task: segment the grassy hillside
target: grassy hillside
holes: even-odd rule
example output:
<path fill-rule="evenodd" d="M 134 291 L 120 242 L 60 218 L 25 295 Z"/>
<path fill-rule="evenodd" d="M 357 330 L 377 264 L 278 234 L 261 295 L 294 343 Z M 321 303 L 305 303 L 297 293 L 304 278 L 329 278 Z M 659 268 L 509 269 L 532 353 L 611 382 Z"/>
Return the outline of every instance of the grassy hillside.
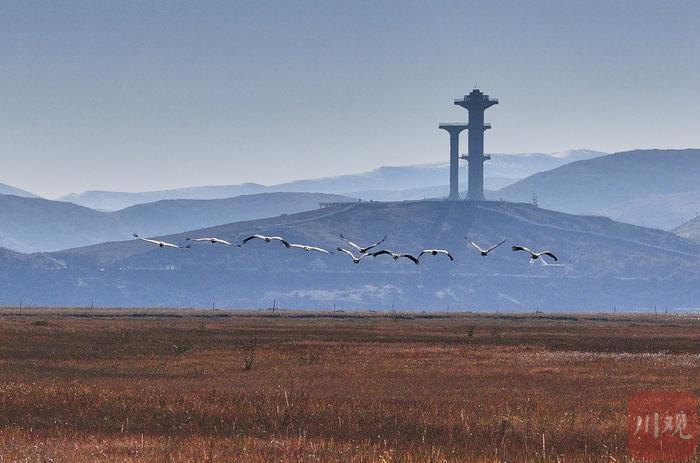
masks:
<path fill-rule="evenodd" d="M 361 203 L 273 218 L 234 223 L 165 237 L 170 241 L 183 243 L 190 234 L 212 235 L 236 241 L 253 232 L 280 234 L 293 242 L 319 245 L 331 250 L 340 244 L 339 231 L 361 242 L 369 242 L 387 234 L 386 248 L 415 253 L 425 248 L 439 247 L 452 250 L 456 261 L 451 262 L 444 256 L 428 257 L 418 266 L 403 260 L 396 262 L 385 256 L 365 259 L 357 266 L 342 254 L 325 255 L 254 241 L 240 249 L 200 244 L 190 249 L 163 250 L 135 241 L 106 244 L 43 255 L 63 264 L 65 272 L 32 272 L 32 278 L 42 280 L 49 293 L 32 292 L 41 303 L 65 304 L 83 300 L 99 300 L 101 305 L 158 305 L 191 306 L 211 305 L 212 301 L 228 306 L 253 307 L 271 304 L 273 299 L 289 307 L 322 308 L 332 305 L 354 308 L 384 308 L 393 306 L 414 309 L 534 310 L 539 307 L 555 310 L 607 310 L 612 307 L 640 308 L 666 305 L 692 307 L 700 293 L 694 278 L 700 268 L 700 247 L 670 233 L 615 222 L 607 218 L 570 215 L 536 208 L 530 205 L 495 202 L 476 203 L 427 201 L 404 203 Z M 513 243 L 554 251 L 559 256 L 561 267 L 530 266 L 526 255 L 508 250 Z M 465 245 L 464 235 L 485 245 L 506 238 L 509 242 L 485 259 Z M 20 279 L 5 293 L 15 298 L 25 290 Z"/>

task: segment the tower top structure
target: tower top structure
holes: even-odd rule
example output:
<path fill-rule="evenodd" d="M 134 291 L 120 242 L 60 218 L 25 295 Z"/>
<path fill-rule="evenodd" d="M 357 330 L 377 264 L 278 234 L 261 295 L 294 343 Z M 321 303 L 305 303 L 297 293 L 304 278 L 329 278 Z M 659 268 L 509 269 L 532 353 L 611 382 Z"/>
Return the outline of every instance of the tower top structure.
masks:
<path fill-rule="evenodd" d="M 485 94 L 478 89 L 474 89 L 470 94 L 466 95 L 461 99 L 454 100 L 454 104 L 462 107 L 468 110 L 484 110 L 494 105 L 498 104 L 498 99 L 493 99 L 489 97 L 489 95 Z"/>

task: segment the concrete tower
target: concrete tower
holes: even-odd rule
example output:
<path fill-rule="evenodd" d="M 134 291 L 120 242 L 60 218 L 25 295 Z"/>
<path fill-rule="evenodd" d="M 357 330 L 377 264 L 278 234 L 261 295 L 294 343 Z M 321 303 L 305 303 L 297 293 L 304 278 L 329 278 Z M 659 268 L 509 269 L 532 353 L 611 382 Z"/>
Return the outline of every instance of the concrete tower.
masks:
<path fill-rule="evenodd" d="M 439 128 L 447 131 L 450 136 L 450 188 L 448 200 L 456 201 L 460 200 L 459 193 L 459 134 L 464 130 L 468 128 L 468 126 L 463 124 L 450 124 L 444 123 L 439 125 Z"/>
<path fill-rule="evenodd" d="M 466 199 L 470 201 L 484 201 L 483 184 L 483 163 L 491 157 L 484 155 L 484 131 L 491 128 L 490 124 L 484 124 L 484 113 L 486 109 L 498 103 L 497 99 L 490 99 L 488 95 L 484 94 L 479 89 L 474 89 L 469 95 L 465 95 L 463 99 L 454 101 L 454 104 L 462 107 L 468 110 L 468 155 L 461 158 L 468 161 L 468 194 Z"/>

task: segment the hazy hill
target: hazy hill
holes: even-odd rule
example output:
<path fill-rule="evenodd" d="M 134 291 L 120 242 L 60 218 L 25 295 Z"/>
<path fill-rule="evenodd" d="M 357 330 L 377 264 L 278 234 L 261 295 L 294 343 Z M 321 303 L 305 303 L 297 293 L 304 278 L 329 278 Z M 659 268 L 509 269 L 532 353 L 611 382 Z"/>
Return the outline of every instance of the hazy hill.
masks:
<path fill-rule="evenodd" d="M 135 206 L 114 212 L 101 212 L 70 203 L 34 198 L 0 195 L 0 246 L 23 252 L 49 251 L 109 241 L 128 239 L 134 231 L 146 235 L 172 233 L 237 221 L 287 214 L 318 208 L 318 203 L 328 201 L 346 201 L 350 198 L 337 195 L 302 193 L 266 193 L 216 200 L 169 200 Z"/>
<path fill-rule="evenodd" d="M 106 210 L 116 210 L 138 204 L 168 199 L 215 199 L 266 192 L 311 192 L 335 194 L 343 194 L 364 199 L 383 200 L 400 198 L 405 199 L 424 199 L 419 190 L 434 187 L 447 188 L 449 176 L 448 162 L 430 164 L 388 167 L 383 167 L 363 173 L 297 181 L 268 186 L 250 183 L 227 186 L 206 186 L 137 193 L 92 191 L 69 195 L 60 199 L 95 209 Z M 537 172 L 554 168 L 573 161 L 595 157 L 605 154 L 589 150 L 572 150 L 555 154 L 531 153 L 514 155 L 510 154 L 494 154 L 487 164 L 485 185 L 490 189 L 497 189 Z M 463 164 L 460 170 L 461 178 L 467 179 L 467 166 Z"/>
<path fill-rule="evenodd" d="M 491 159 L 485 163 L 485 175 L 488 177 L 515 179 L 522 179 L 539 172 L 550 170 L 577 161 L 591 159 L 607 155 L 608 153 L 584 149 L 571 150 L 555 153 L 533 153 L 511 154 L 491 154 Z M 462 151 L 466 151 L 466 146 Z M 466 172 L 466 164 L 464 168 Z"/>
<path fill-rule="evenodd" d="M 619 153 L 571 163 L 549 171 L 538 173 L 500 190 L 495 194 L 511 201 L 531 201 L 535 195 L 539 205 L 544 208 L 576 213 L 608 215 L 616 219 L 666 229 L 670 229 L 697 215 L 698 205 L 697 200 L 700 196 L 700 149 L 681 150 L 639 150 Z"/>
<path fill-rule="evenodd" d="M 32 193 L 6 184 L 0 183 L 0 195 L 13 195 L 23 197 L 31 197 L 36 198 L 37 196 Z"/>
<path fill-rule="evenodd" d="M 113 211 L 123 209 L 138 204 L 142 204 L 165 200 L 178 199 L 221 199 L 244 195 L 261 193 L 267 191 L 267 187 L 252 183 L 246 183 L 241 185 L 219 186 L 207 186 L 134 193 L 107 191 L 89 191 L 81 193 L 75 193 L 64 196 L 59 200 L 69 202 L 98 210 Z"/>
<path fill-rule="evenodd" d="M 700 243 L 700 215 L 696 217 L 674 229 L 673 232 L 682 237 L 696 242 Z"/>
<path fill-rule="evenodd" d="M 615 204 L 609 207 L 601 209 L 598 213 L 620 221 L 658 228 L 672 230 L 675 225 L 685 223 L 690 218 L 700 213 L 700 190 L 684 193 L 656 194 L 642 196 Z"/>
<path fill-rule="evenodd" d="M 54 201 L 37 198 L 28 198 L 10 195 L 0 195 L 0 246 L 18 251 L 27 252 L 64 249 L 68 247 L 100 242 L 109 239 L 126 239 L 129 235 L 112 216 L 70 203 Z"/>
<path fill-rule="evenodd" d="M 494 202 L 479 203 L 428 201 L 399 203 L 361 203 L 273 218 L 224 225 L 166 238 L 181 243 L 188 234 L 210 234 L 237 240 L 252 232 L 281 234 L 295 242 L 316 244 L 332 249 L 340 243 L 337 234 L 343 232 L 361 242 L 368 242 L 388 233 L 387 248 L 414 252 L 427 247 L 446 247 L 456 255 L 452 264 L 443 256 L 425 259 L 419 267 L 407 261 L 394 262 L 389 257 L 367 258 L 357 265 L 341 254 L 325 255 L 284 248 L 278 243 L 252 242 L 240 249 L 205 244 L 179 250 L 159 249 L 137 241 L 111 243 L 37 256 L 56 264 L 56 270 L 20 269 L 0 263 L 0 281 L 5 280 L 0 303 L 9 303 L 21 297 L 33 304 L 70 304 L 127 305 L 209 306 L 259 307 L 271 305 L 274 298 L 279 306 L 290 307 L 389 309 L 393 303 L 398 309 L 507 310 L 600 310 L 646 308 L 658 306 L 689 307 L 697 304 L 700 294 L 696 276 L 700 268 L 700 247 L 670 233 L 619 223 L 605 218 L 568 215 L 521 204 Z M 528 265 L 528 256 L 508 250 L 514 242 L 552 250 L 559 255 L 563 267 Z M 506 237 L 510 242 L 485 259 L 464 244 L 465 234 L 485 245 Z"/>
<path fill-rule="evenodd" d="M 246 195 L 226 199 L 204 200 L 168 200 L 134 206 L 112 213 L 122 223 L 127 224 L 134 229 L 150 235 L 176 232 L 233 222 L 300 212 L 319 208 L 320 202 L 343 202 L 353 200 L 345 196 L 313 193 L 262 193 L 264 194 Z"/>
<path fill-rule="evenodd" d="M 347 193 L 366 190 L 400 191 L 433 186 L 447 186 L 449 182 L 449 162 L 430 164 L 388 167 L 382 167 L 366 173 L 297 181 L 269 187 L 275 189 L 280 188 L 286 191 L 311 191 L 339 193 Z M 487 162 L 485 185 L 492 188 L 499 183 L 510 183 L 540 171 L 547 170 L 578 160 L 591 158 L 606 154 L 589 150 L 572 150 L 560 153 L 491 154 L 492 159 Z M 467 163 L 460 163 L 460 179 L 467 180 Z"/>

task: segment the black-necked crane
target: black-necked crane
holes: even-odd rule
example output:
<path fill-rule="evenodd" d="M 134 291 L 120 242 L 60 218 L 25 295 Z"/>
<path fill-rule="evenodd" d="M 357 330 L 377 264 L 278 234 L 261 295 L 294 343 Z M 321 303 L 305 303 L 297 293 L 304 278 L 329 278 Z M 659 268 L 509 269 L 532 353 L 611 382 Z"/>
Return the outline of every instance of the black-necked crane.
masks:
<path fill-rule="evenodd" d="M 505 239 L 498 243 L 490 247 L 485 249 L 480 247 L 479 245 L 465 237 L 465 238 L 480 254 L 480 255 L 484 257 L 488 255 L 489 253 L 497 248 L 506 242 L 506 240 Z"/>
<path fill-rule="evenodd" d="M 191 246 L 178 246 L 178 245 L 163 241 L 159 240 L 144 238 L 135 233 L 134 232 L 133 237 L 148 243 L 153 244 L 161 248 L 188 248 Z"/>
<path fill-rule="evenodd" d="M 191 238 L 189 237 L 185 239 L 189 241 L 200 242 L 208 242 L 212 244 L 220 244 L 230 246 L 235 246 L 240 247 L 240 245 L 238 244 L 229 242 L 229 241 L 214 237 Z"/>
<path fill-rule="evenodd" d="M 331 252 L 319 247 L 307 245 L 299 244 L 289 244 L 288 248 L 298 248 L 308 252 L 312 251 L 330 254 Z"/>
<path fill-rule="evenodd" d="M 391 256 L 395 261 L 401 258 L 405 258 L 410 260 L 417 265 L 419 264 L 419 260 L 415 256 L 405 253 L 396 253 L 386 249 L 384 249 L 379 251 L 368 254 L 374 257 L 385 254 Z"/>
<path fill-rule="evenodd" d="M 439 254 L 444 254 L 452 261 L 454 260 L 453 256 L 449 253 L 449 251 L 442 249 L 425 249 L 421 251 L 422 252 L 418 255 L 418 259 L 420 259 L 422 255 L 427 255 L 436 256 Z"/>
<path fill-rule="evenodd" d="M 524 251 L 530 253 L 530 264 L 534 263 L 535 261 L 543 256 L 551 257 L 554 261 L 558 261 L 557 257 L 550 251 L 546 250 L 540 251 L 538 252 L 534 251 L 527 247 L 523 246 L 512 246 L 512 251 Z"/>
<path fill-rule="evenodd" d="M 368 246 L 364 246 L 357 244 L 347 239 L 341 232 L 340 237 L 352 247 L 362 254 L 366 254 L 370 250 L 380 245 L 386 240 L 387 236 L 385 235 L 382 239 L 377 242 L 373 244 Z"/>
<path fill-rule="evenodd" d="M 359 256 L 355 256 L 352 252 L 346 249 L 340 247 L 336 247 L 337 251 L 340 252 L 344 253 L 350 256 L 355 264 L 359 263 L 361 259 L 370 255 L 371 254 L 366 254 L 364 253 Z"/>
<path fill-rule="evenodd" d="M 267 243 L 271 243 L 273 241 L 278 241 L 282 243 L 285 247 L 290 248 L 290 243 L 286 240 L 279 236 L 267 236 L 258 234 L 254 234 L 243 240 L 243 245 L 254 239 L 258 239 L 263 241 Z"/>

